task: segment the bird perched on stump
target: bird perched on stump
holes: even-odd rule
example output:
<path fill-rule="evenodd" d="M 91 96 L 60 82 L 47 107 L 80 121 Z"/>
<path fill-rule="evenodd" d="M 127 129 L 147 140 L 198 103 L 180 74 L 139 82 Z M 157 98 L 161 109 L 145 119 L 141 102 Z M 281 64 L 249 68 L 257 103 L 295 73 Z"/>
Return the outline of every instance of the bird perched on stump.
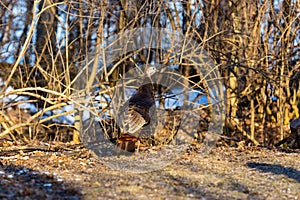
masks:
<path fill-rule="evenodd" d="M 118 114 L 119 121 L 120 133 L 117 140 L 117 147 L 120 149 L 131 152 L 135 151 L 135 144 L 139 136 L 141 129 L 149 124 L 151 120 L 150 112 L 150 108 L 155 105 L 155 101 L 154 97 L 152 80 L 151 77 L 155 72 L 156 68 L 152 66 L 147 66 L 145 73 L 145 78 L 142 84 L 138 89 L 136 93 L 127 100 L 124 105 L 120 108 Z"/>

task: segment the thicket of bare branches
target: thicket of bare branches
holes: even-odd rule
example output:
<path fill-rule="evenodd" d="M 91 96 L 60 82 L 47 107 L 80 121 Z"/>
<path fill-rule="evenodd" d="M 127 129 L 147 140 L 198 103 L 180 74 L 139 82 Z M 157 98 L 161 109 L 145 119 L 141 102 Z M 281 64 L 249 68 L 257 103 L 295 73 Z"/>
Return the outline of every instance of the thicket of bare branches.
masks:
<path fill-rule="evenodd" d="M 117 34 L 139 27 L 156 27 L 167 28 L 192 38 L 203 45 L 222 75 L 226 89 L 227 107 L 224 134 L 249 141 L 254 144 L 270 145 L 287 135 L 286 126 L 290 120 L 299 117 L 299 99 L 300 37 L 299 2 L 292 0 L 266 1 L 228 1 L 224 0 L 202 1 L 142 1 L 138 0 L 104 1 L 53 1 L 49 0 L 35 1 L 0 1 L 0 75 L 5 81 L 1 88 L 1 99 L 12 94 L 30 97 L 24 101 L 33 103 L 36 107 L 36 112 L 24 118 L 25 112 L 20 110 L 13 114 L 9 107 L 15 107 L 21 102 L 14 100 L 1 102 L 0 118 L 1 130 L 0 137 L 10 136 L 14 139 L 16 134 L 25 140 L 43 136 L 46 131 L 57 137 L 57 133 L 62 134 L 63 123 L 55 124 L 51 119 L 76 112 L 66 111 L 59 114 L 53 111 L 69 104 L 77 104 L 72 99 L 76 77 L 81 66 L 86 66 L 91 52 L 96 52 L 99 44 Z M 137 65 L 136 63 L 149 63 L 153 61 L 167 65 L 174 65 L 193 82 L 201 82 L 200 78 L 193 79 L 197 73 L 192 66 L 186 67 L 189 62 L 172 56 L 172 52 L 157 50 L 143 50 L 131 56 L 124 56 L 104 67 L 107 75 L 101 87 L 113 87 L 121 74 Z M 75 117 L 75 128 L 80 128 L 76 122 L 81 119 Z M 76 130 L 73 140 L 78 141 Z M 12 85 L 15 90 L 5 90 Z"/>

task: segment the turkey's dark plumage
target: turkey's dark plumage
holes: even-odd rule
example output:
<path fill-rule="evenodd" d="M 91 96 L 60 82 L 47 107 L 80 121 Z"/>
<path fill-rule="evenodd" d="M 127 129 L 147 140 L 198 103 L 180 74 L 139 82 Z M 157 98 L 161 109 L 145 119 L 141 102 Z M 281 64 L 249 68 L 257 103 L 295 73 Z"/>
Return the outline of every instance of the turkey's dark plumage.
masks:
<path fill-rule="evenodd" d="M 129 133 L 133 134 L 139 129 L 143 126 L 149 124 L 150 120 L 150 115 L 149 110 L 154 104 L 154 97 L 152 89 L 152 84 L 147 84 L 142 86 L 141 86 L 136 93 L 136 94 L 131 97 L 128 102 L 129 103 L 128 108 L 128 112 L 127 116 L 128 116 L 127 120 L 129 124 L 130 125 L 129 130 L 124 130 Z"/>
<path fill-rule="evenodd" d="M 135 150 L 135 144 L 144 126 L 149 125 L 151 120 L 150 113 L 150 108 L 155 104 L 153 90 L 153 86 L 152 82 L 151 77 L 156 71 L 156 67 L 152 66 L 146 66 L 143 77 L 144 79 L 142 86 L 140 86 L 135 94 L 129 99 L 120 107 L 115 108 L 117 112 L 115 118 L 118 126 L 117 131 L 117 135 L 116 141 L 116 146 L 120 149 L 127 151 L 131 151 L 131 152 Z M 153 116 L 153 109 L 151 109 L 152 114 Z M 113 135 L 112 133 L 107 135 Z M 122 98 L 121 96 L 117 98 Z M 151 126 L 153 125 L 151 122 Z"/>
<path fill-rule="evenodd" d="M 121 132 L 118 139 L 117 146 L 122 149 L 128 151 L 134 151 L 135 147 L 135 142 L 137 139 L 142 128 L 150 123 L 151 118 L 150 115 L 150 109 L 155 103 L 153 91 L 153 85 L 150 83 L 140 86 L 137 91 L 121 108 L 119 114 L 119 118 L 120 128 Z"/>

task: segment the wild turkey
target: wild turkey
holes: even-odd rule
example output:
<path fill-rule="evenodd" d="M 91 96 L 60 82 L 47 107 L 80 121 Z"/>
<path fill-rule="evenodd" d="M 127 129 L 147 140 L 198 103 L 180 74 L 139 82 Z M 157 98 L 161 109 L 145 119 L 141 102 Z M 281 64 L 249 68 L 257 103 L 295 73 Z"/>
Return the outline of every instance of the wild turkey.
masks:
<path fill-rule="evenodd" d="M 146 126 L 150 123 L 151 119 L 150 113 L 150 109 L 155 103 L 153 88 L 151 77 L 155 72 L 155 67 L 146 67 L 145 79 L 142 84 L 138 89 L 136 93 L 127 101 L 125 103 L 119 110 L 117 118 L 118 118 L 118 124 L 120 129 L 120 133 L 117 140 L 117 146 L 118 148 L 126 151 L 131 152 L 135 151 L 135 144 L 138 138 L 142 128 Z"/>
<path fill-rule="evenodd" d="M 291 132 L 289 136 L 286 138 L 285 138 L 274 145 L 276 147 L 278 147 L 283 144 L 286 143 L 289 148 L 296 149 L 300 149 L 300 118 L 299 118 L 292 120 L 290 123 L 290 128 Z"/>

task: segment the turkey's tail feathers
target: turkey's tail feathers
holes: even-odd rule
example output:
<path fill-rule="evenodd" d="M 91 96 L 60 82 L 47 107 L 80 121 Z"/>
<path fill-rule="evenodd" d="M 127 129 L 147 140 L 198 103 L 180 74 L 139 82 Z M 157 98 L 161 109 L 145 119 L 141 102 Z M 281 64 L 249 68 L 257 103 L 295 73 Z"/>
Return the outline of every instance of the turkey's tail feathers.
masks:
<path fill-rule="evenodd" d="M 124 150 L 124 151 L 133 152 L 135 151 L 135 145 L 140 132 L 142 127 L 146 125 L 148 123 L 147 122 L 144 118 L 140 112 L 143 112 L 142 108 L 134 107 L 130 107 L 127 111 L 122 121 L 121 128 L 121 132 L 118 138 L 117 143 L 117 148 Z"/>
<path fill-rule="evenodd" d="M 120 110 L 119 115 L 117 116 L 120 128 L 122 133 L 128 133 L 138 137 L 138 132 L 143 126 L 147 125 L 150 121 L 149 109 L 146 107 L 137 106 L 133 105 L 129 106 L 128 104 L 123 106 Z"/>

